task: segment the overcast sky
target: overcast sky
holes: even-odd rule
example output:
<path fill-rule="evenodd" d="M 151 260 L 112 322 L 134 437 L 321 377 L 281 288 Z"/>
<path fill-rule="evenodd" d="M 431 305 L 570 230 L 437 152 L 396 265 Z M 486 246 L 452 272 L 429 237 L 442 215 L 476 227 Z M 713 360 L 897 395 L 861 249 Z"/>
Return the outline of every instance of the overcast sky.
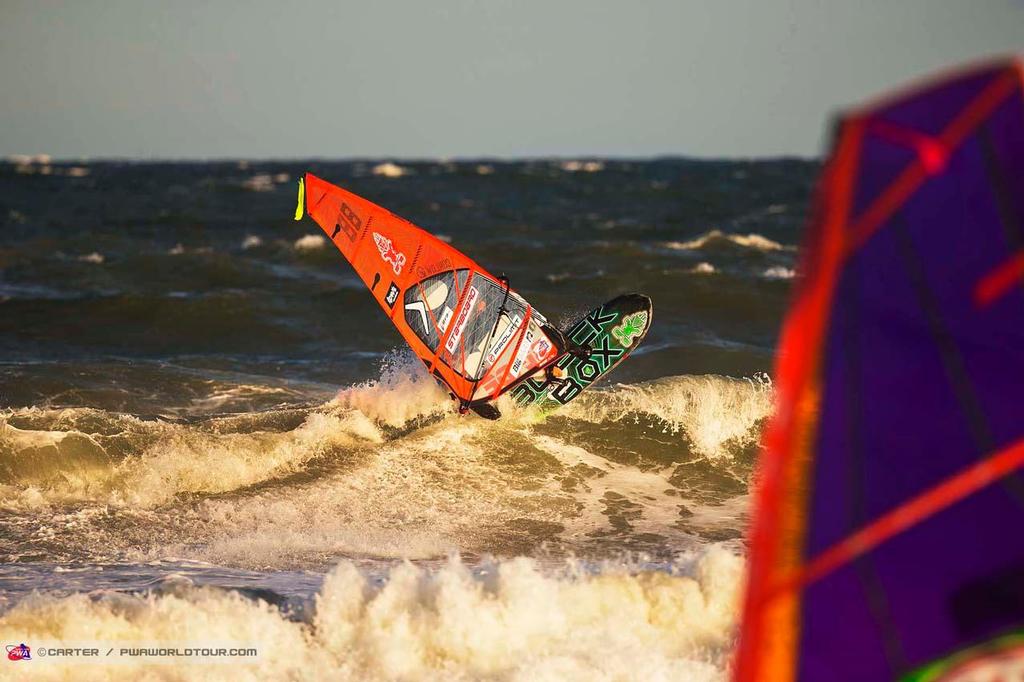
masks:
<path fill-rule="evenodd" d="M 362 0 L 275 1 L 0 0 L 0 154 L 48 153 L 58 157 L 430 157 L 576 155 L 744 157 L 787 154 L 818 155 L 828 117 L 838 109 L 914 77 L 968 59 L 1024 48 L 1024 0 L 620 0 Z"/>

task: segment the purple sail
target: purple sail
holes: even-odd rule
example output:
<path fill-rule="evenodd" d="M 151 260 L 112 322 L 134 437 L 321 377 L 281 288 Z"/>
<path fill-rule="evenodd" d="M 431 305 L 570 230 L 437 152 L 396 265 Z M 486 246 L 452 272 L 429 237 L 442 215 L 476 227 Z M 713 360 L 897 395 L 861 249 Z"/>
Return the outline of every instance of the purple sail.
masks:
<path fill-rule="evenodd" d="M 748 592 L 736 670 L 740 680 L 955 679 L 963 671 L 1024 671 L 1024 172 L 1024 67 L 1009 59 L 960 72 L 842 117 L 821 183 L 802 258 L 802 275 L 782 334 L 777 361 L 778 409 L 766 435 L 758 476 Z"/>

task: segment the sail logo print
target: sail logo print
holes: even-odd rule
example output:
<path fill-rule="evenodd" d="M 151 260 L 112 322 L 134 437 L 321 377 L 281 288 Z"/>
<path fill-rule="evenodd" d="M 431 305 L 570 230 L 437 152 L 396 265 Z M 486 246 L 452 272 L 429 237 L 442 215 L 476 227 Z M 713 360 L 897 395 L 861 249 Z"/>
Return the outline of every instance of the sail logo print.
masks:
<path fill-rule="evenodd" d="M 31 660 L 31 649 L 27 644 L 22 643 L 17 645 L 7 645 L 6 648 L 8 659 L 12 661 L 27 660 Z"/>
<path fill-rule="evenodd" d="M 522 370 L 524 363 L 531 348 L 534 337 L 534 333 L 529 329 L 527 329 L 522 340 L 511 368 L 510 375 L 513 378 L 518 377 Z"/>
<path fill-rule="evenodd" d="M 498 357 L 505 349 L 513 337 L 513 334 L 519 330 L 522 319 L 519 315 L 515 315 L 511 319 L 496 342 L 494 344 L 492 349 L 488 354 L 485 361 L 490 364 L 496 361 Z"/>
<path fill-rule="evenodd" d="M 374 231 L 373 236 L 379 252 L 385 263 L 391 264 L 395 275 L 399 275 L 406 261 L 406 256 L 394 247 L 391 239 Z"/>
<path fill-rule="evenodd" d="M 619 341 L 623 347 L 627 347 L 631 346 L 635 338 L 642 333 L 648 321 L 647 312 L 641 311 L 624 317 L 621 324 L 612 329 L 612 336 Z"/>
<path fill-rule="evenodd" d="M 350 241 L 355 241 L 358 236 L 358 229 L 362 226 L 362 222 L 353 210 L 346 203 L 341 203 L 338 220 L 336 222 L 334 230 L 330 238 L 334 240 L 339 232 L 344 232 Z"/>
<path fill-rule="evenodd" d="M 398 298 L 400 292 L 399 288 L 395 283 L 391 283 L 385 297 L 386 302 L 390 308 L 393 308 Z"/>
<path fill-rule="evenodd" d="M 470 313 L 478 297 L 479 293 L 476 287 L 471 287 L 466 296 L 466 300 L 459 314 L 454 327 L 445 345 L 446 350 L 450 353 L 454 352 L 460 340 L 469 318 Z"/>
<path fill-rule="evenodd" d="M 439 319 L 438 324 L 439 331 L 443 334 L 446 330 L 453 316 L 454 312 L 449 306 L 445 306 L 443 311 Z"/>
<path fill-rule="evenodd" d="M 551 347 L 551 343 L 545 338 L 541 337 L 530 347 L 527 358 L 530 365 L 541 364 Z"/>

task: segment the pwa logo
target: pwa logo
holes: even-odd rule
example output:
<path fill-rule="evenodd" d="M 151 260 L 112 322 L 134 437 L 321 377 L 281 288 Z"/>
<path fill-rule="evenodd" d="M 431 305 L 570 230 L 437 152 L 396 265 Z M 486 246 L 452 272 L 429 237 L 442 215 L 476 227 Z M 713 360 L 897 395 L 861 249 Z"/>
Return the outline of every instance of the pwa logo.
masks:
<path fill-rule="evenodd" d="M 374 231 L 373 236 L 377 247 L 383 260 L 387 263 L 391 264 L 395 275 L 399 275 L 406 261 L 406 256 L 398 251 L 393 245 L 391 239 Z"/>
<path fill-rule="evenodd" d="M 6 648 L 8 659 L 12 661 L 27 660 L 31 660 L 30 647 L 23 643 L 16 645 L 7 645 Z"/>

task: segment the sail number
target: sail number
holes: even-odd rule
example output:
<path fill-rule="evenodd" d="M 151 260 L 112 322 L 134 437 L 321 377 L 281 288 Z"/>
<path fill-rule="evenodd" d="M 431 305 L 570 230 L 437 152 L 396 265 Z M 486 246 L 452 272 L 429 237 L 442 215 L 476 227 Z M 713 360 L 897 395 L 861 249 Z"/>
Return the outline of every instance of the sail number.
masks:
<path fill-rule="evenodd" d="M 350 241 L 355 241 L 358 236 L 358 230 L 361 226 L 361 220 L 351 208 L 343 202 L 341 204 L 339 216 L 333 232 L 331 236 L 332 241 L 336 237 L 340 230 L 348 237 Z"/>

